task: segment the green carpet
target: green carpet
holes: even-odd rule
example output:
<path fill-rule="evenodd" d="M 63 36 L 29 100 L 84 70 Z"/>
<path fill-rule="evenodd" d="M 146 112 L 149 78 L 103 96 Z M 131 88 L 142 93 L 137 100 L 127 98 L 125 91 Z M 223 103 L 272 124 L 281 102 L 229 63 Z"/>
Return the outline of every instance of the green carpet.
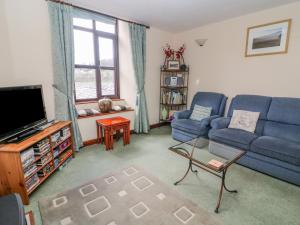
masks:
<path fill-rule="evenodd" d="M 40 187 L 31 195 L 30 201 L 30 205 L 25 207 L 26 211 L 33 210 L 37 225 L 42 225 L 37 202 L 41 197 L 59 193 L 76 186 L 103 175 L 113 170 L 134 164 L 144 168 L 189 199 L 196 203 L 201 207 L 206 209 L 211 215 L 222 221 L 226 225 L 300 225 L 299 215 L 300 209 L 300 188 L 238 165 L 233 165 L 229 170 L 227 174 L 227 187 L 238 189 L 239 194 L 231 194 L 224 192 L 219 214 L 215 214 L 214 210 L 218 194 L 220 180 L 210 174 L 200 170 L 197 176 L 191 173 L 179 186 L 173 186 L 173 182 L 182 176 L 186 169 L 187 165 L 187 161 L 175 154 L 167 150 L 169 146 L 177 142 L 172 140 L 169 127 L 164 127 L 153 129 L 149 135 L 132 135 L 131 144 L 124 147 L 121 140 L 115 144 L 113 151 L 104 151 L 103 145 L 97 145 L 86 147 L 62 170 L 54 174 Z"/>

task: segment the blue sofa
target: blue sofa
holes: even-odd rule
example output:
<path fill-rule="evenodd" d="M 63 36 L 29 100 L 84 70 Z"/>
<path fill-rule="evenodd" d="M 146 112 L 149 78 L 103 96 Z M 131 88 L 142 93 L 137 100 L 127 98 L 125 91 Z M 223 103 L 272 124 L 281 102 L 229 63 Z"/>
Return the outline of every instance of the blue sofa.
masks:
<path fill-rule="evenodd" d="M 209 138 L 218 143 L 222 143 L 245 150 L 248 152 L 237 162 L 240 164 L 256 170 L 300 186 L 300 99 L 296 98 L 271 97 L 250 95 L 239 95 L 232 99 L 227 118 L 217 118 L 211 122 L 211 129 L 209 133 Z M 233 110 L 240 110 L 260 112 L 260 115 L 255 132 L 253 133 L 237 129 L 228 128 L 233 112 Z"/>
<path fill-rule="evenodd" d="M 190 110 L 181 111 L 174 114 L 174 118 L 171 124 L 172 128 L 172 135 L 173 139 L 183 142 L 188 141 L 199 136 L 208 136 L 208 132 L 210 128 L 210 122 L 214 119 L 224 115 L 225 105 L 226 105 L 227 97 L 222 94 L 209 92 L 197 92 L 193 98 Z M 194 108 L 195 104 L 207 107 L 212 107 L 211 117 L 198 121 L 193 120 L 189 119 L 192 112 Z"/>

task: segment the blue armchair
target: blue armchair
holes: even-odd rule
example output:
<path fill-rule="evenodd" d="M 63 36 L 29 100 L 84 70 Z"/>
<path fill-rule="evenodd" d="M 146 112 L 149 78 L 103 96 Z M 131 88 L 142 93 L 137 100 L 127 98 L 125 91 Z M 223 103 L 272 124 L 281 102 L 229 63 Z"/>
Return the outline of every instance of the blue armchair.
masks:
<path fill-rule="evenodd" d="M 174 118 L 171 124 L 172 128 L 172 135 L 173 139 L 183 142 L 188 141 L 199 136 L 207 137 L 210 126 L 210 122 L 214 119 L 218 118 L 224 114 L 227 97 L 222 94 L 210 92 L 199 92 L 195 94 L 192 102 L 190 110 L 181 111 L 174 114 Z M 190 120 L 190 116 L 194 108 L 195 104 L 207 107 L 212 107 L 211 117 L 204 119 L 200 121 Z"/>

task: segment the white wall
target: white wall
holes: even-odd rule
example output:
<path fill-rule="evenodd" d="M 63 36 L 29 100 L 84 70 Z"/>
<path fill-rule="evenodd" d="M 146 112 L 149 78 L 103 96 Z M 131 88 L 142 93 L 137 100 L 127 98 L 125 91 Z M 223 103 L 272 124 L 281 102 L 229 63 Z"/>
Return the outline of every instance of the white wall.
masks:
<path fill-rule="evenodd" d="M 0 55 L 0 65 L 1 69 L 0 80 L 0 86 L 7 86 L 13 78 L 12 65 L 10 52 L 10 48 L 8 30 L 6 17 L 5 6 L 4 1 L 0 1 L 0 26 L 1 30 L 0 39 L 0 50 L 1 48 Z"/>
<path fill-rule="evenodd" d="M 299 87 L 300 81 L 300 3 L 295 3 L 255 13 L 202 27 L 185 32 L 176 35 L 176 45 L 184 43 L 188 46 L 185 56 L 185 60 L 190 66 L 190 76 L 189 103 L 196 91 L 211 91 L 224 93 L 231 98 L 237 94 L 254 94 L 274 96 L 289 96 L 300 97 L 300 91 Z M 292 26 L 290 40 L 289 50 L 288 54 L 265 56 L 244 58 L 244 54 L 246 42 L 246 35 L 247 27 L 285 19 L 292 18 Z M 206 38 L 208 39 L 204 47 L 199 47 L 194 40 L 200 38 Z"/>
<path fill-rule="evenodd" d="M 36 0 L 16 1 L 4 0 L 4 8 L 0 7 L 5 11 L 7 26 L 7 32 L 9 39 L 6 43 L 9 46 L 11 55 L 10 66 L 12 66 L 11 75 L 4 80 L 1 75 L 1 84 L 5 80 L 5 85 L 15 86 L 20 85 L 25 85 L 42 84 L 44 91 L 45 101 L 48 118 L 54 118 L 54 105 L 52 85 L 52 63 L 51 58 L 50 35 L 48 16 L 47 6 L 45 1 Z"/>
<path fill-rule="evenodd" d="M 164 54 L 162 49 L 167 43 L 172 44 L 173 34 L 168 33 L 152 27 L 147 31 L 147 49 L 146 72 L 145 89 L 146 93 L 150 124 L 155 124 L 159 122 L 159 118 L 160 88 L 160 67 L 164 62 Z"/>

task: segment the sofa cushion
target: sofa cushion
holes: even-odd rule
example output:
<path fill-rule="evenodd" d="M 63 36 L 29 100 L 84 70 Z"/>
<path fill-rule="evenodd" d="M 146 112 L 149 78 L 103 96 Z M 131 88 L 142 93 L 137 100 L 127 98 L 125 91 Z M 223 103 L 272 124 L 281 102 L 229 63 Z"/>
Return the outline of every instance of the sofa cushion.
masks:
<path fill-rule="evenodd" d="M 206 118 L 210 117 L 212 109 L 211 107 L 204 107 L 196 104 L 194 107 L 194 108 L 190 117 L 191 121 L 192 120 L 200 121 Z"/>
<path fill-rule="evenodd" d="M 300 166 L 300 144 L 293 142 L 284 140 L 279 138 L 267 136 L 262 136 L 253 141 L 250 151 L 263 155 L 280 160 L 299 166 Z"/>
<path fill-rule="evenodd" d="M 248 150 L 250 147 L 250 143 L 259 136 L 256 135 L 256 134 L 238 129 L 224 128 L 225 129 L 213 130 L 215 129 L 210 130 L 209 134 L 209 138 L 214 141 L 221 143 L 227 144 L 234 147 L 240 148 L 244 150 Z"/>
<path fill-rule="evenodd" d="M 267 115 L 271 101 L 271 97 L 252 95 L 237 95 L 237 96 L 233 98 L 228 112 L 228 116 L 231 117 L 233 113 L 233 110 L 243 110 L 255 112 L 260 112 L 260 116 L 259 119 L 261 120 L 265 120 L 267 119 Z"/>
<path fill-rule="evenodd" d="M 233 113 L 230 124 L 229 123 L 229 128 L 232 128 L 239 129 L 254 133 L 255 129 L 256 131 L 256 127 L 258 120 L 260 112 L 253 112 L 241 110 L 234 110 Z"/>
<path fill-rule="evenodd" d="M 268 120 L 265 124 L 263 132 L 263 136 L 270 136 L 280 138 L 289 141 L 296 142 L 300 143 L 300 126 L 296 125 L 292 125 L 275 122 L 269 121 Z"/>
<path fill-rule="evenodd" d="M 172 128 L 174 129 L 178 129 L 192 134 L 199 135 L 207 135 L 208 129 L 208 127 L 203 125 L 202 121 L 198 121 L 187 119 L 179 119 L 177 120 L 173 120 L 171 124 Z"/>
<path fill-rule="evenodd" d="M 277 98 L 273 98 L 270 107 L 269 111 L 267 116 L 268 120 L 284 123 L 298 125 L 300 126 L 300 98 L 293 98 L 275 97 Z"/>
<path fill-rule="evenodd" d="M 190 109 L 193 110 L 195 105 L 200 105 L 206 107 L 211 107 L 212 109 L 211 115 L 220 115 L 220 109 L 222 112 L 223 110 L 223 109 L 221 110 L 221 106 L 222 102 L 225 97 L 223 94 L 216 93 L 210 92 L 197 92 L 193 98 L 192 104 Z"/>

